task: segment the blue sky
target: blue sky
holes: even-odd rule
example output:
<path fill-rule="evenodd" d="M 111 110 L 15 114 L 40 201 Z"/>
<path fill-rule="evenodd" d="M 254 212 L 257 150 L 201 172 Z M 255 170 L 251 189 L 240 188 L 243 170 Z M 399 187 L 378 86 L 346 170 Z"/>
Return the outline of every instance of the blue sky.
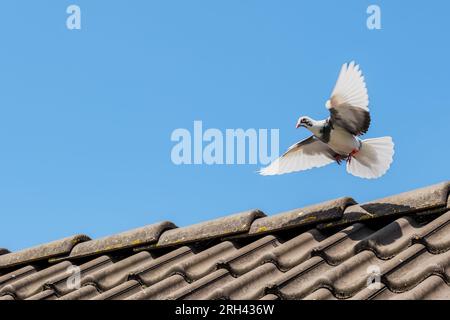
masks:
<path fill-rule="evenodd" d="M 450 45 L 448 40 L 450 3 L 443 1 L 264 1 L 258 0 L 234 1 L 108 1 L 104 0 L 42 1 L 9 0 L 0 4 L 0 213 L 0 246 L 15 250 L 79 233 L 95 238 L 163 220 L 170 220 L 182 226 L 253 208 L 272 214 L 343 196 L 351 196 L 362 202 L 432 184 L 448 179 L 450 152 L 448 141 L 450 110 Z M 396 144 L 395 159 L 390 171 L 378 180 L 363 180 L 347 174 L 344 167 L 335 165 L 300 173 L 274 177 L 255 175 L 258 165 L 175 166 L 170 159 L 172 131 L 178 128 L 192 129 L 194 120 L 202 120 L 204 128 L 280 128 L 280 151 L 308 135 L 306 130 L 295 130 L 295 123 L 300 114 L 319 119 L 328 116 L 324 104 L 332 89 L 341 65 L 353 59 L 360 63 L 366 78 L 371 102 L 372 125 L 366 137 L 392 136 Z M 71 4 L 79 5 L 82 13 L 82 30 L 66 29 L 66 7 Z M 380 5 L 382 12 L 382 30 L 368 30 L 366 9 L 371 4 Z"/>

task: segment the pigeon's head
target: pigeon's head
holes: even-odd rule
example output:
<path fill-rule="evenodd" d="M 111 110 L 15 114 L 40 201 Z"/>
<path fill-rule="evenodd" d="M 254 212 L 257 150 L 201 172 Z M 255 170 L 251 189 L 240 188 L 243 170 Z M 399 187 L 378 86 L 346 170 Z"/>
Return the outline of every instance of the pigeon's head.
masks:
<path fill-rule="evenodd" d="M 314 120 L 309 117 L 305 116 L 303 116 L 299 118 L 297 123 L 296 128 L 304 127 L 307 128 L 313 127 L 314 121 Z"/>

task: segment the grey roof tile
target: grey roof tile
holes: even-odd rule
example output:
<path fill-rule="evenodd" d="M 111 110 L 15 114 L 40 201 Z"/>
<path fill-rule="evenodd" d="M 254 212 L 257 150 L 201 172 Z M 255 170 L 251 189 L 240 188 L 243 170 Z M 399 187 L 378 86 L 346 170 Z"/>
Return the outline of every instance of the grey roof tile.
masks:
<path fill-rule="evenodd" d="M 224 284 L 217 288 L 204 298 L 207 299 L 220 299 L 243 300 L 253 300 L 260 299 L 264 294 L 266 287 L 270 285 L 272 279 L 278 277 L 283 273 L 272 263 L 266 263 Z"/>
<path fill-rule="evenodd" d="M 193 225 L 187 227 L 179 228 L 167 231 L 162 234 L 157 243 L 156 246 L 161 247 L 165 246 L 176 245 L 215 238 L 225 238 L 225 237 L 248 232 L 253 221 L 257 218 L 265 216 L 265 215 L 262 211 L 255 209 L 209 221 Z"/>
<path fill-rule="evenodd" d="M 234 275 L 240 275 L 245 273 L 251 270 L 261 264 L 264 260 L 264 255 L 269 251 L 276 247 L 280 244 L 276 237 L 269 235 L 251 243 L 235 251 L 227 257 L 221 257 L 218 261 L 218 265 L 227 269 Z"/>
<path fill-rule="evenodd" d="M 52 290 L 60 296 L 67 294 L 75 290 L 77 285 L 74 281 L 79 281 L 81 283 L 90 275 L 96 272 L 100 272 L 109 266 L 113 264 L 112 260 L 107 256 L 101 256 L 76 267 L 69 268 L 66 272 L 54 277 L 50 280 L 45 283 L 44 287 Z"/>
<path fill-rule="evenodd" d="M 151 253 L 144 251 L 138 253 L 114 263 L 94 271 L 85 276 L 81 281 L 83 285 L 89 284 L 93 284 L 104 292 L 118 285 L 127 281 L 131 273 L 143 265 L 153 260 Z"/>
<path fill-rule="evenodd" d="M 223 269 L 219 269 L 198 280 L 193 282 L 188 285 L 181 288 L 168 296 L 168 299 L 175 300 L 199 300 L 204 299 L 209 296 L 211 292 L 220 287 L 226 284 L 234 279 L 227 270 Z"/>
<path fill-rule="evenodd" d="M 10 272 L 0 277 L 0 288 L 6 284 L 10 284 L 16 281 L 33 273 L 37 272 L 34 266 L 28 265 Z"/>
<path fill-rule="evenodd" d="M 149 225 L 114 235 L 95 240 L 84 242 L 79 244 L 74 247 L 70 255 L 71 258 L 85 257 L 86 256 L 103 254 L 114 250 L 140 246 L 155 243 L 157 242 L 161 234 L 165 231 L 176 227 L 173 223 L 166 221 Z"/>
<path fill-rule="evenodd" d="M 423 235 L 423 242 L 427 247 L 429 251 L 436 254 L 440 253 L 445 252 L 450 249 L 450 211 L 445 214 L 434 221 L 430 222 L 429 226 L 433 226 L 433 229 L 428 233 Z"/>
<path fill-rule="evenodd" d="M 0 295 L 6 294 L 10 294 L 14 296 L 19 299 L 25 299 L 43 290 L 44 284 L 51 279 L 59 276 L 62 274 L 67 272 L 68 268 L 72 266 L 71 262 L 65 261 L 42 270 L 22 278 L 21 279 L 10 284 L 4 285 L 0 290 Z"/>
<path fill-rule="evenodd" d="M 308 295 L 303 299 L 305 300 L 338 300 L 328 288 L 319 288 L 319 289 Z"/>
<path fill-rule="evenodd" d="M 142 286 L 140 285 L 138 281 L 134 280 L 130 280 L 123 283 L 111 289 L 100 294 L 95 296 L 92 300 L 124 300 L 133 295 L 143 290 Z"/>
<path fill-rule="evenodd" d="M 249 232 L 249 234 L 267 233 L 290 228 L 309 225 L 332 220 L 340 219 L 343 215 L 344 209 L 350 205 L 355 204 L 355 202 L 352 198 L 347 197 L 329 201 L 319 204 L 293 210 L 283 213 L 258 219 L 253 222 Z"/>
<path fill-rule="evenodd" d="M 428 252 L 424 246 L 422 250 L 409 260 L 407 264 L 404 264 L 391 273 L 385 276 L 387 285 L 388 285 L 391 291 L 398 292 L 402 292 L 410 290 L 416 286 L 422 281 L 432 275 L 439 275 L 447 279 L 450 279 L 450 250 L 445 253 L 434 255 Z"/>
<path fill-rule="evenodd" d="M 60 297 L 56 300 L 85 300 L 92 299 L 98 295 L 99 295 L 99 293 L 97 289 L 94 285 L 86 285 L 61 297 Z"/>
<path fill-rule="evenodd" d="M 318 257 L 313 257 L 286 272 L 276 279 L 271 289 L 276 290 L 277 294 L 284 299 L 288 299 L 295 300 L 303 298 L 317 289 L 318 289 L 323 282 L 321 278 L 324 273 L 332 269 L 332 266 L 327 264 L 325 260 L 317 256 Z"/>
<path fill-rule="evenodd" d="M 391 291 L 387 290 L 384 291 L 379 295 L 375 297 L 375 300 L 386 300 L 390 299 L 395 300 L 450 300 L 450 288 L 448 284 L 439 276 L 431 275 L 420 283 L 415 287 L 410 290 L 400 294 L 397 294 Z"/>
<path fill-rule="evenodd" d="M 264 260 L 276 263 L 280 269 L 284 271 L 288 270 L 312 257 L 313 252 L 319 244 L 325 237 L 316 229 L 312 229 L 312 230 L 305 232 L 286 242 L 264 255 Z"/>
<path fill-rule="evenodd" d="M 350 298 L 349 300 L 376 300 L 378 296 L 383 295 L 385 291 L 389 289 L 381 282 L 378 287 L 370 288 L 372 287 L 367 287 L 362 290 Z"/>
<path fill-rule="evenodd" d="M 57 297 L 54 291 L 50 289 L 49 289 L 42 291 L 30 297 L 25 299 L 26 300 L 53 300 L 57 299 Z"/>
<path fill-rule="evenodd" d="M 144 263 L 130 274 L 130 277 L 138 279 L 141 282 L 148 286 L 152 285 L 162 280 L 167 276 L 176 273 L 175 269 L 171 268 L 177 268 L 176 266 L 183 261 L 194 255 L 194 253 L 190 247 L 185 246 L 172 251 L 156 259 L 149 260 Z"/>
<path fill-rule="evenodd" d="M 184 278 L 184 277 L 178 274 L 175 274 L 151 286 L 146 288 L 139 292 L 127 298 L 127 300 L 146 300 L 155 299 L 160 300 L 168 298 L 172 294 L 178 290 L 188 285 L 188 282 Z"/>
<path fill-rule="evenodd" d="M 178 263 L 172 267 L 168 268 L 170 273 L 175 273 L 184 274 L 187 279 L 194 281 L 199 279 L 207 274 L 216 270 L 217 268 L 217 261 L 222 258 L 226 258 L 230 255 L 237 251 L 237 250 L 233 243 L 229 241 L 224 241 L 212 247 L 202 251 Z"/>
<path fill-rule="evenodd" d="M 79 243 L 85 241 L 90 240 L 90 238 L 84 235 L 77 235 L 69 237 L 45 244 L 44 244 L 17 252 L 6 254 L 0 256 L 0 269 L 5 268 L 11 267 L 22 264 L 28 263 L 32 263 L 38 260 L 47 260 L 53 257 L 63 255 L 68 255 L 71 251 L 74 246 Z"/>
<path fill-rule="evenodd" d="M 217 261 L 222 257 L 224 257 L 236 251 L 236 249 L 232 243 L 228 241 L 226 241 L 193 255 L 183 255 L 179 260 L 171 260 L 170 264 L 164 263 L 150 269 L 145 270 L 136 274 L 143 283 L 152 284 L 157 282 L 168 276 L 175 274 L 180 274 L 190 281 L 196 280 L 206 275 L 211 272 L 216 270 Z"/>
<path fill-rule="evenodd" d="M 279 300 L 279 297 L 277 295 L 273 294 L 268 294 L 264 296 L 259 300 Z"/>
<path fill-rule="evenodd" d="M 341 231 L 321 242 L 316 251 L 320 252 L 321 256 L 331 265 L 337 265 L 341 263 L 360 252 L 356 246 L 373 234 L 373 230 L 360 223 L 357 223 Z"/>

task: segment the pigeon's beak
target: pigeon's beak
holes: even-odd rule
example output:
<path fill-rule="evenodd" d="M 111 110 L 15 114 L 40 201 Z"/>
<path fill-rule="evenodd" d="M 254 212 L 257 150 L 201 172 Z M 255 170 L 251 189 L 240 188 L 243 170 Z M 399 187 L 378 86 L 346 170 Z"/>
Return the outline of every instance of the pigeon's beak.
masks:
<path fill-rule="evenodd" d="M 301 127 L 301 124 L 299 123 L 297 123 L 296 128 L 297 129 Z"/>

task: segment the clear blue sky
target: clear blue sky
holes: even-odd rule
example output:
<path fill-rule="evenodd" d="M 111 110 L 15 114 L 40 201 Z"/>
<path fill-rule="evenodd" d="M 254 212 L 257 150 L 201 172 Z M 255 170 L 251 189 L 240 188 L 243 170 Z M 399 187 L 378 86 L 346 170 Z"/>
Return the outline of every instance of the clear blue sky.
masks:
<path fill-rule="evenodd" d="M 351 196 L 361 202 L 440 182 L 449 178 L 450 63 L 449 22 L 450 3 L 446 1 L 307 1 L 167 1 L 108 1 L 104 0 L 40 1 L 8 0 L 0 4 L 0 246 L 16 250 L 79 233 L 96 238 L 162 220 L 170 220 L 182 226 L 253 208 L 272 214 L 343 196 Z M 335 165 L 306 172 L 276 177 L 264 177 L 254 174 L 259 165 L 175 166 L 170 159 L 172 131 L 177 128 L 192 128 L 193 120 L 201 120 L 206 128 L 280 128 L 280 150 L 307 136 L 306 130 L 295 130 L 295 123 L 300 114 L 319 119 L 328 116 L 324 104 L 330 93 L 342 64 L 353 59 L 360 63 L 367 80 L 373 123 L 366 137 L 392 135 L 396 144 L 395 160 L 389 172 L 379 180 L 363 180 L 347 174 L 344 167 Z M 366 10 L 369 4 L 379 4 L 382 11 L 382 30 L 371 31 L 366 28 Z M 82 30 L 69 31 L 65 26 L 68 4 L 78 4 L 82 11 Z"/>

